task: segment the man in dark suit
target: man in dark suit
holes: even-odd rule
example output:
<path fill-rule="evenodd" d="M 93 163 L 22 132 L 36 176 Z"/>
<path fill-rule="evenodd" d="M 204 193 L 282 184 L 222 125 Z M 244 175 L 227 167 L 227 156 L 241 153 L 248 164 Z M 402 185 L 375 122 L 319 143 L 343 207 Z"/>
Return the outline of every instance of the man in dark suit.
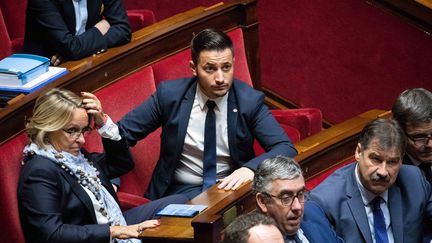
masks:
<path fill-rule="evenodd" d="M 415 165 L 419 167 L 422 171 L 429 183 L 432 183 L 432 93 L 425 89 L 421 88 L 407 89 L 399 95 L 392 108 L 393 117 L 399 124 L 404 131 L 408 139 L 407 150 L 403 160 L 403 164 Z M 432 242 L 432 222 L 424 222 L 425 229 L 424 242 Z"/>
<path fill-rule="evenodd" d="M 263 161 L 258 167 L 255 174 L 252 187 L 256 200 L 257 207 L 259 211 L 271 217 L 275 220 L 278 227 L 284 236 L 285 243 L 310 242 L 343 242 L 336 235 L 321 208 L 315 203 L 310 201 L 306 202 L 307 196 L 307 192 L 304 180 L 300 166 L 294 159 L 283 156 L 277 156 Z"/>
<path fill-rule="evenodd" d="M 63 59 L 70 60 L 74 60 L 102 52 L 111 47 L 127 43 L 131 40 L 131 32 L 126 13 L 121 0 L 51 0 L 29 0 L 27 5 L 26 20 L 26 28 L 24 42 L 24 52 L 34 54 L 45 56 L 51 59 L 52 65 L 58 65 Z"/>
<path fill-rule="evenodd" d="M 225 33 L 211 29 L 206 29 L 197 34 L 192 41 L 192 59 L 190 66 L 194 77 L 162 82 L 155 93 L 146 101 L 123 117 L 119 123 L 120 134 L 132 146 L 158 128 L 162 127 L 160 156 L 152 177 L 146 196 L 152 200 L 165 196 L 180 193 L 193 197 L 221 179 L 219 189 L 236 190 L 242 183 L 253 179 L 254 171 L 261 161 L 279 154 L 295 157 L 296 151 L 290 140 L 264 104 L 264 94 L 254 89 L 243 82 L 233 78 L 234 53 L 231 39 Z M 253 148 L 254 138 L 267 151 L 256 158 Z"/>
<path fill-rule="evenodd" d="M 404 158 L 403 163 L 413 165 L 419 166 L 422 170 L 428 181 L 432 183 L 432 101 L 432 93 L 426 89 L 420 88 L 416 88 L 407 90 L 401 93 L 395 102 L 392 108 L 393 117 L 399 124 L 408 138 L 407 150 Z"/>
<path fill-rule="evenodd" d="M 402 130 L 395 120 L 379 119 L 366 125 L 359 137 L 359 141 L 355 153 L 356 163 L 349 164 L 336 171 L 312 191 L 310 197 L 320 205 L 338 234 L 347 242 L 419 242 L 422 238 L 422 219 L 432 219 L 432 194 L 431 185 L 425 180 L 417 166 L 401 165 L 406 143 L 406 139 Z"/>

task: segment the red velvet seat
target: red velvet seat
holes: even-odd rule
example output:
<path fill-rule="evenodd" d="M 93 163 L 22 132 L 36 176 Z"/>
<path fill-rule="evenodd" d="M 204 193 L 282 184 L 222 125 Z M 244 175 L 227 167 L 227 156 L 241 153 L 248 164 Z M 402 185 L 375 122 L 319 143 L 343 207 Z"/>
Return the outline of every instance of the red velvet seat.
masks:
<path fill-rule="evenodd" d="M 121 185 L 118 194 L 121 206 L 124 210 L 150 201 L 143 197 L 149 183 L 155 165 L 158 159 L 160 147 L 160 128 L 141 141 L 135 146 L 130 149 L 132 153 L 135 161 L 135 168 L 127 174 L 121 177 Z M 100 100 L 106 113 L 109 114 L 113 121 L 116 122 L 124 115 L 149 97 L 155 92 L 154 78 L 151 67 L 146 67 L 94 93 Z M 86 140 L 86 148 L 90 151 L 102 151 L 102 147 L 99 136 L 93 132 Z"/>
<path fill-rule="evenodd" d="M 0 225 L 1 242 L 24 242 L 24 238 L 20 224 L 19 218 L 17 196 L 17 186 L 21 168 L 21 162 L 23 158 L 23 154 L 22 152 L 27 140 L 26 133 L 20 133 L 19 135 L 6 142 L 0 146 L 0 169 L 1 173 L 0 180 Z"/>
<path fill-rule="evenodd" d="M 12 47 L 6 25 L 4 21 L 3 15 L 1 9 L 0 10 L 0 59 L 2 59 L 12 54 L 11 49 L 12 51 Z"/>

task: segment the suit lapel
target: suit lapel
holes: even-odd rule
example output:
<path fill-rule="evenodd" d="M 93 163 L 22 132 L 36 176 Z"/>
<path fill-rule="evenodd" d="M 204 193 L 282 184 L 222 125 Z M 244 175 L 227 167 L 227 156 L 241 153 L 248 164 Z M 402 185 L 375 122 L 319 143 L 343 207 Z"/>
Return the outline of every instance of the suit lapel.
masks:
<path fill-rule="evenodd" d="M 64 2 L 62 5 L 63 10 L 64 18 L 63 18 L 67 27 L 69 30 L 70 31 L 75 34 L 76 30 L 76 20 L 73 3 L 72 1 L 64 1 Z"/>
<path fill-rule="evenodd" d="M 188 124 L 195 96 L 197 85 L 197 80 L 187 91 L 178 110 L 178 120 L 179 118 L 178 125 L 177 141 L 176 143 L 177 147 L 175 151 L 179 151 L 180 154 L 183 150 L 184 142 Z"/>
<path fill-rule="evenodd" d="M 86 29 L 88 29 L 94 26 L 95 23 L 100 22 L 98 21 L 102 19 L 103 4 L 100 0 L 87 0 L 87 9 L 88 17 L 86 25 Z"/>
<path fill-rule="evenodd" d="M 236 99 L 235 91 L 234 86 L 234 82 L 233 80 L 233 84 L 229 92 L 228 97 L 227 118 L 228 136 L 228 140 L 230 153 L 233 161 L 237 161 L 239 160 L 237 150 L 236 141 L 235 137 L 236 137 L 237 126 L 238 112 L 239 114 L 238 105 Z"/>
<path fill-rule="evenodd" d="M 394 239 L 394 242 L 403 242 L 403 230 L 402 203 L 401 194 L 399 189 L 395 183 L 391 188 L 390 186 L 389 193 L 388 204 L 391 221 L 391 225 Z"/>
<path fill-rule="evenodd" d="M 363 203 L 359 188 L 358 189 L 357 182 L 355 176 L 355 171 L 356 167 L 354 165 L 350 178 L 352 182 L 347 184 L 347 197 L 349 198 L 347 201 L 350 211 L 364 240 L 368 242 L 372 243 L 372 236 L 370 230 L 369 225 Z"/>
<path fill-rule="evenodd" d="M 71 175 L 70 175 L 63 171 L 63 173 L 61 173 L 64 178 L 69 184 L 72 190 L 77 196 L 78 199 L 85 205 L 89 212 L 94 222 L 97 222 L 96 216 L 94 210 L 93 204 L 90 198 L 85 191 L 78 183 L 75 177 Z"/>

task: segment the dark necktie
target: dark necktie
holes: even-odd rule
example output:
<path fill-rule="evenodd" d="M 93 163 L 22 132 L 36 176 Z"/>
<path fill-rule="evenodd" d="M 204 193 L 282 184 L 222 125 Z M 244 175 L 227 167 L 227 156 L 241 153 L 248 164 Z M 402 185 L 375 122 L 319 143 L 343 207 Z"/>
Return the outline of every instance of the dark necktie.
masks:
<path fill-rule="evenodd" d="M 419 166 L 419 168 L 423 171 L 425 176 L 427 180 L 427 181 L 432 182 L 432 177 L 431 164 L 429 163 L 421 163 Z"/>
<path fill-rule="evenodd" d="M 386 228 L 385 219 L 382 211 L 380 207 L 381 197 L 376 197 L 376 198 L 372 200 L 372 208 L 373 212 L 374 224 L 375 237 L 376 243 L 388 243 L 388 237 Z"/>
<path fill-rule="evenodd" d="M 207 189 L 216 183 L 216 125 L 214 108 L 216 104 L 214 101 L 209 100 L 205 103 L 208 109 L 205 122 L 204 141 L 204 145 L 203 168 L 203 191 Z"/>
<path fill-rule="evenodd" d="M 298 243 L 302 243 L 302 242 L 297 234 L 289 236 L 286 236 L 285 242 L 289 242 L 291 243 L 293 242 Z"/>

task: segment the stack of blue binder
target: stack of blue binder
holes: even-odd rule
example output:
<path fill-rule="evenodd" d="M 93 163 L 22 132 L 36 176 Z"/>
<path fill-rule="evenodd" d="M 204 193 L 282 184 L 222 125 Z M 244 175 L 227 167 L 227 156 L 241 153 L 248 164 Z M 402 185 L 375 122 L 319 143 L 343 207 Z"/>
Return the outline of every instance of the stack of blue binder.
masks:
<path fill-rule="evenodd" d="M 24 85 L 29 82 L 36 78 L 42 74 L 48 71 L 48 67 L 51 61 L 48 58 L 40 56 L 28 54 L 14 54 L 8 57 L 7 57 L 0 61 L 0 85 L 5 86 L 15 86 Z"/>
<path fill-rule="evenodd" d="M 62 76 L 68 72 L 66 68 L 60 67 L 53 67 L 49 66 L 50 62 L 48 58 L 36 55 L 28 54 L 14 54 L 8 57 L 7 57 L 0 61 L 0 95 L 8 92 L 29 93 L 34 91 Z"/>

